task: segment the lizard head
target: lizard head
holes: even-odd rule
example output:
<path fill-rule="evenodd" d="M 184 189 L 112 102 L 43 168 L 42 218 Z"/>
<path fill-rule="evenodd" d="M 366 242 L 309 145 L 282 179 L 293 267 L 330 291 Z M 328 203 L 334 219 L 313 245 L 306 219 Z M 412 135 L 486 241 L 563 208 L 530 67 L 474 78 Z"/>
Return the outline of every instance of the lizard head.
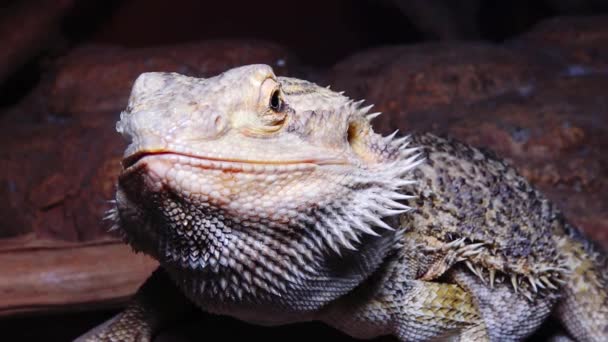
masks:
<path fill-rule="evenodd" d="M 209 79 L 194 78 L 172 73 L 144 73 L 136 80 L 126 109 L 117 125 L 117 130 L 130 140 L 123 162 L 124 169 L 119 180 L 115 216 L 119 227 L 133 246 L 150 254 L 169 266 L 222 273 L 221 269 L 244 270 L 249 262 L 272 270 L 288 268 L 295 274 L 327 262 L 328 254 L 342 255 L 345 251 L 360 249 L 364 236 L 373 238 L 391 229 L 383 219 L 409 209 L 398 201 L 407 198 L 398 189 L 410 183 L 406 175 L 419 161 L 414 149 L 407 148 L 407 138 L 383 137 L 373 131 L 370 121 L 375 114 L 366 114 L 372 106 L 362 107 L 341 94 L 303 80 L 275 76 L 271 68 L 265 65 L 251 65 L 230 70 Z"/>

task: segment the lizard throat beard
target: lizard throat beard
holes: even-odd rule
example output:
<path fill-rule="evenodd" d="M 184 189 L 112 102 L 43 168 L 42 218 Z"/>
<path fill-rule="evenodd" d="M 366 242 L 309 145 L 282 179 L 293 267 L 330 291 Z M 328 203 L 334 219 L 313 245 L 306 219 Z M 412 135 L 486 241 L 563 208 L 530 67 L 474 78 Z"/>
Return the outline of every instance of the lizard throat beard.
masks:
<path fill-rule="evenodd" d="M 166 190 L 156 200 L 163 205 L 157 210 L 145 209 L 147 216 L 134 215 L 132 207 L 122 209 L 119 201 L 119 224 L 128 242 L 138 241 L 132 246 L 155 257 L 168 272 L 176 283 L 191 300 L 210 312 L 235 315 L 245 320 L 260 320 L 276 322 L 276 317 L 289 320 L 289 313 L 296 315 L 317 310 L 333 300 L 349 292 L 361 283 L 378 268 L 395 246 L 396 230 L 380 230 L 377 235 L 365 234 L 359 237 L 360 243 L 357 250 L 340 247 L 338 252 L 328 251 L 326 242 L 319 238 L 320 233 L 328 235 L 333 228 L 312 223 L 329 214 L 329 210 L 317 209 L 307 213 L 309 219 L 287 224 L 264 222 L 236 222 L 218 208 L 205 208 L 178 197 Z M 186 220 L 190 217 L 192 222 L 189 226 L 179 222 L 182 217 Z M 396 218 L 390 225 L 396 225 Z"/>

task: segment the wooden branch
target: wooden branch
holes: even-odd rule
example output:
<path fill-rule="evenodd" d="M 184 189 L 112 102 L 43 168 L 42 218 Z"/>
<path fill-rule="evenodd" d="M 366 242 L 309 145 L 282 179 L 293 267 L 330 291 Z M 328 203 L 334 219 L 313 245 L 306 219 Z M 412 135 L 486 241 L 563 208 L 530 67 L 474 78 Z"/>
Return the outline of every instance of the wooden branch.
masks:
<path fill-rule="evenodd" d="M 33 240 L 20 246 L 3 240 L 0 246 L 0 317 L 25 313 L 79 310 L 102 307 L 116 306 L 125 302 L 157 266 L 157 262 L 142 254 L 136 254 L 127 246 L 115 240 L 100 241 L 89 243 L 69 243 L 49 241 L 37 241 Z"/>

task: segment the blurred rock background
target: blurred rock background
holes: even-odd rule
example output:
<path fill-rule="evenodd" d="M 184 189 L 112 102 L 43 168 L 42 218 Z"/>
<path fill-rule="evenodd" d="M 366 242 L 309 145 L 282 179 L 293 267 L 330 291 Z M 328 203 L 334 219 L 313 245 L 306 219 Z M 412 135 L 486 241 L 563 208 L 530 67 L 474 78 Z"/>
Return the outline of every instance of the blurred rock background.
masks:
<path fill-rule="evenodd" d="M 200 77 L 211 76 L 237 65 L 263 62 L 274 67 L 276 73 L 309 79 L 370 103 L 385 114 L 376 119 L 376 129 L 386 134 L 398 128 L 403 132 L 428 131 L 450 135 L 508 158 L 527 178 L 563 208 L 568 218 L 600 244 L 608 246 L 608 48 L 608 1 L 598 0 L 487 1 L 413 0 L 313 0 L 289 3 L 284 1 L 111 0 L 107 1 L 65 0 L 4 0 L 0 6 L 0 217 L 0 333 L 21 340 L 68 341 L 113 314 L 156 265 L 150 258 L 133 254 L 111 234 L 101 219 L 112 197 L 124 141 L 114 131 L 114 123 L 124 107 L 133 81 L 144 71 L 173 71 Z M 231 339 L 246 333 L 271 341 L 297 336 L 348 341 L 348 337 L 316 323 L 269 329 L 255 327 L 226 318 L 204 317 L 205 334 Z M 200 321 L 161 336 L 158 340 L 173 341 L 194 333 Z"/>

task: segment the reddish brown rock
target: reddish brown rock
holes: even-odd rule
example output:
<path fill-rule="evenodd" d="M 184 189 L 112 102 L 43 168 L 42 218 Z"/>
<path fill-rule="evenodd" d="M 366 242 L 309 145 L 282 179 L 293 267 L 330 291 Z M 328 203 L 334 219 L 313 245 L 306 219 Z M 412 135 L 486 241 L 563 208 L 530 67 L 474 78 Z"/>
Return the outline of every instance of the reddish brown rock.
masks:
<path fill-rule="evenodd" d="M 351 57 L 337 64 L 330 73 L 326 81 L 336 90 L 345 90 L 347 95 L 356 99 L 365 99 L 370 103 L 376 104 L 375 110 L 396 114 L 407 121 L 409 113 L 434 108 L 440 108 L 456 104 L 471 103 L 519 88 L 528 86 L 538 80 L 553 76 L 561 67 L 551 61 L 516 52 L 503 47 L 476 43 L 453 43 L 451 44 L 432 44 L 374 49 Z M 382 130 L 390 129 L 379 120 Z"/>
<path fill-rule="evenodd" d="M 534 51 L 554 58 L 567 66 L 562 72 L 566 74 L 582 74 L 597 71 L 608 72 L 608 15 L 591 17 L 564 17 L 548 20 L 537 25 L 534 29 L 509 43 L 509 45 L 530 51 Z"/>
<path fill-rule="evenodd" d="M 125 146 L 124 141 L 114 131 L 115 117 L 105 116 L 106 123 L 95 128 L 76 123 L 18 124 L 6 124 L 2 126 L 3 132 L 0 138 L 0 164 L 8 166 L 0 169 L 0 184 L 8 184 L 1 192 L 3 203 L 9 203 L 8 208 L 2 208 L 5 228 L 0 230 L 3 237 L 19 235 L 31 232 L 42 238 L 75 241 L 85 241 L 105 234 L 106 227 L 101 221 L 104 211 L 108 209 L 107 201 L 113 197 L 113 185 L 120 169 L 119 159 Z"/>
<path fill-rule="evenodd" d="M 278 74 L 292 73 L 293 59 L 286 50 L 274 44 L 259 42 L 231 41 L 211 41 L 206 42 L 149 48 L 132 49 L 104 46 L 91 46 L 78 48 L 58 62 L 56 73 L 50 84 L 48 105 L 51 112 L 63 116 L 85 116 L 84 123 L 96 121 L 95 113 L 104 112 L 116 112 L 122 110 L 126 105 L 132 84 L 139 74 L 150 71 L 176 72 L 197 77 L 209 77 L 220 73 L 230 68 L 246 64 L 263 63 L 272 65 Z"/>

